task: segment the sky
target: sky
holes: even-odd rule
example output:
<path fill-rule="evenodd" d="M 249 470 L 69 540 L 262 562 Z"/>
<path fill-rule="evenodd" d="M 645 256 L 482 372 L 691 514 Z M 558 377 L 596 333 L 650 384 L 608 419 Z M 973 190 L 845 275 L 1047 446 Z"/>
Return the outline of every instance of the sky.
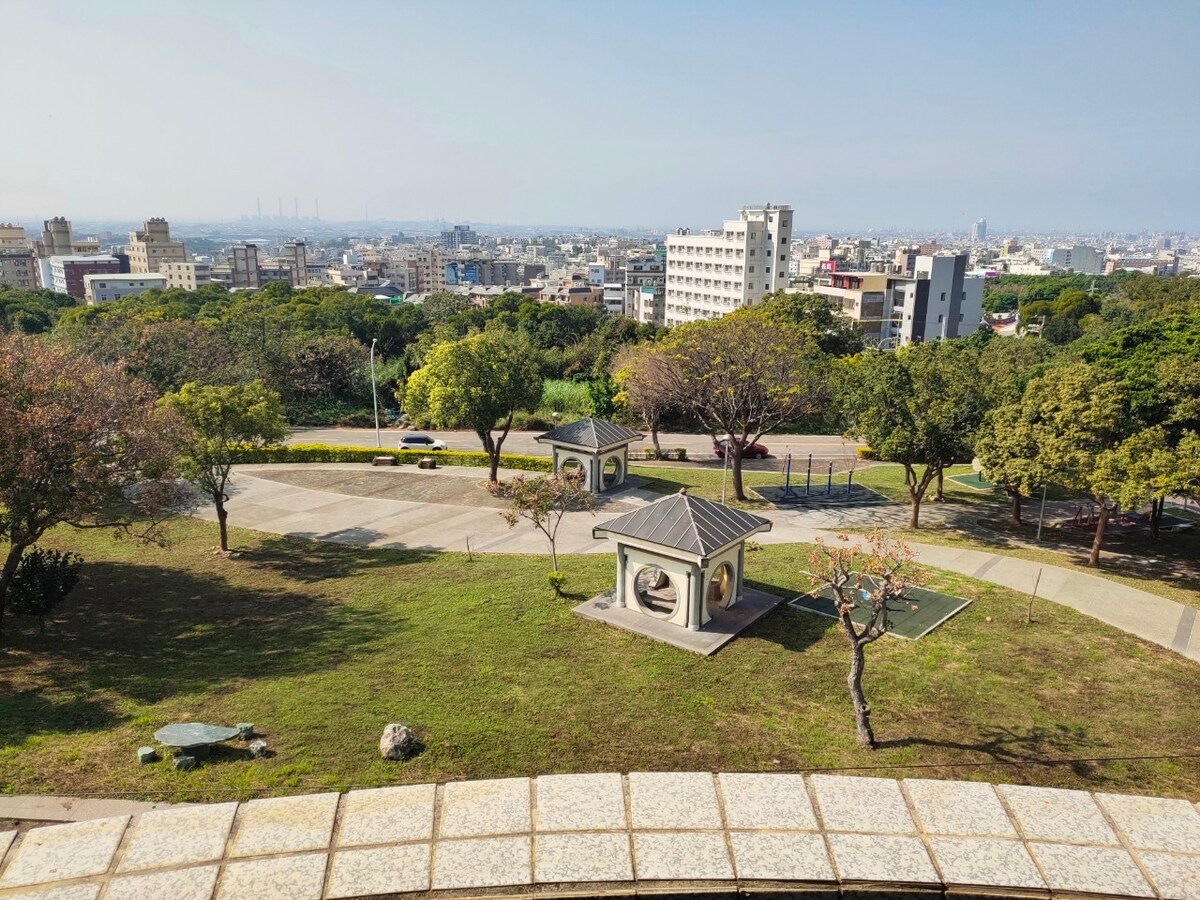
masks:
<path fill-rule="evenodd" d="M 757 0 L 492 2 L 193 0 L 0 0 L 6 107 L 0 139 L 0 220 L 42 218 L 221 221 L 282 208 L 332 220 L 381 219 L 641 227 L 715 227 L 745 204 L 791 204 L 797 230 L 857 228 L 963 230 L 983 215 L 993 231 L 1200 230 L 1200 0 L 1117 3 L 1104 0 L 825 2 Z"/>

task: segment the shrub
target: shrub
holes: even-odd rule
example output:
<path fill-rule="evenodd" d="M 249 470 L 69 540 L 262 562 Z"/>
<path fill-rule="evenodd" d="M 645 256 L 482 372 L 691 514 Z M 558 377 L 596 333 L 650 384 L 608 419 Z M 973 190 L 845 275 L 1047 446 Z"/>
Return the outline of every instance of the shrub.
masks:
<path fill-rule="evenodd" d="M 78 554 L 67 552 L 34 548 L 22 558 L 9 587 L 9 601 L 11 610 L 18 615 L 38 616 L 39 628 L 43 634 L 45 617 L 68 595 L 78 582 L 83 560 Z"/>
<path fill-rule="evenodd" d="M 488 455 L 482 451 L 435 451 L 405 450 L 319 444 L 294 444 L 280 447 L 250 449 L 244 453 L 243 463 L 371 462 L 377 456 L 392 456 L 401 464 L 415 464 L 424 457 L 433 457 L 440 465 L 488 467 Z M 500 463 L 501 467 L 526 471 L 550 472 L 551 459 L 543 457 L 502 454 Z"/>
<path fill-rule="evenodd" d="M 686 448 L 675 448 L 674 450 L 669 452 L 673 454 L 675 460 L 683 462 L 687 462 L 688 457 Z"/>
<path fill-rule="evenodd" d="M 878 460 L 878 455 L 874 450 L 869 447 L 860 447 L 856 449 L 856 457 L 861 460 Z"/>
<path fill-rule="evenodd" d="M 552 571 L 547 574 L 547 581 L 557 596 L 562 596 L 564 586 L 567 578 L 564 572 L 558 571 Z"/>
<path fill-rule="evenodd" d="M 375 418 L 372 410 L 357 410 L 341 416 L 336 420 L 336 425 L 342 427 L 355 427 L 362 428 L 375 427 Z M 385 413 L 380 411 L 380 426 L 385 427 L 388 423 Z"/>
<path fill-rule="evenodd" d="M 553 420 L 548 411 L 539 410 L 535 412 L 520 411 L 514 412 L 511 429 L 521 431 L 548 431 L 554 427 Z"/>

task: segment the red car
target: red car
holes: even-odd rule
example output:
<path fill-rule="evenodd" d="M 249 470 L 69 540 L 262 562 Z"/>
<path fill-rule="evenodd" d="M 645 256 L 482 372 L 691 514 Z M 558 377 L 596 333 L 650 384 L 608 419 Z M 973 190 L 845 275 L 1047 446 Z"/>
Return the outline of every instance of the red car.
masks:
<path fill-rule="evenodd" d="M 742 458 L 764 459 L 770 456 L 769 450 L 765 446 L 758 443 L 750 443 L 743 449 Z M 713 453 L 719 458 L 724 458 L 725 452 L 725 447 L 730 438 L 726 438 L 713 442 Z"/>

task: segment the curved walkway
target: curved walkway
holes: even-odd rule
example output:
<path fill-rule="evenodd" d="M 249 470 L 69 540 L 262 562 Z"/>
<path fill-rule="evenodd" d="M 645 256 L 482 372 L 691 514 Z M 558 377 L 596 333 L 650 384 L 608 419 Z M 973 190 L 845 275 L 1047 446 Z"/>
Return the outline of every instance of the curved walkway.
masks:
<path fill-rule="evenodd" d="M 373 898 L 430 892 L 435 896 L 575 897 L 812 892 L 860 896 L 863 888 L 899 887 L 923 896 L 951 889 L 960 895 L 1049 897 L 1060 893 L 1193 900 L 1200 895 L 1200 812 L 1187 801 L 985 783 L 789 774 L 613 773 L 429 784 L 179 807 L 34 829 L 22 835 L 0 832 L 0 897 L 10 900 L 203 900 Z"/>
<path fill-rule="evenodd" d="M 455 503 L 433 502 L 420 488 L 423 479 L 462 479 L 465 485 L 485 479 L 487 470 L 448 466 L 429 473 L 413 468 L 379 470 L 360 464 L 304 464 L 240 466 L 231 480 L 230 522 L 235 525 L 286 535 L 376 548 L 466 551 L 481 552 L 548 554 L 543 535 L 524 524 L 510 530 L 490 503 L 470 505 L 470 491 L 453 492 Z M 989 552 L 922 544 L 910 544 L 921 563 L 1029 594 L 1040 571 L 1038 598 L 1059 603 L 1200 663 L 1200 626 L 1196 609 L 1122 584 L 1075 570 Z M 773 521 L 772 532 L 758 536 L 761 543 L 809 542 L 835 528 L 894 524 L 889 517 L 908 515 L 906 510 L 895 506 L 842 511 L 773 509 L 759 513 Z M 632 487 L 598 504 L 594 514 L 572 513 L 564 519 L 558 538 L 559 553 L 611 553 L 612 543 L 592 537 L 592 526 L 635 505 L 652 502 L 662 496 Z M 304 469 L 319 474 L 320 490 L 294 483 Z M 215 512 L 206 506 L 197 515 L 213 520 Z"/>

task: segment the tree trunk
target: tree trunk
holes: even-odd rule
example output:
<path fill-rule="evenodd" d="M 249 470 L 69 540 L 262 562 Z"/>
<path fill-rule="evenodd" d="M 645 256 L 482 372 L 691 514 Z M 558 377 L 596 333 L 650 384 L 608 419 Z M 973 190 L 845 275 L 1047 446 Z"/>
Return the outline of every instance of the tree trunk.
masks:
<path fill-rule="evenodd" d="M 658 423 L 656 419 L 652 424 L 649 425 L 651 436 L 652 445 L 656 458 L 661 455 L 661 451 L 660 444 Z"/>
<path fill-rule="evenodd" d="M 229 552 L 227 524 L 228 513 L 224 505 L 225 497 L 223 492 L 218 492 L 213 495 L 214 504 L 216 509 L 219 529 L 220 548 L 222 552 Z"/>
<path fill-rule="evenodd" d="M 870 722 L 870 707 L 865 697 L 862 685 L 862 679 L 865 666 L 865 656 L 863 644 L 852 640 L 852 661 L 848 681 L 849 689 L 854 709 L 856 724 L 856 739 L 859 744 L 869 749 L 875 749 L 875 740 Z"/>
<path fill-rule="evenodd" d="M 734 446 L 735 442 L 731 440 L 727 446 L 726 452 L 731 455 L 731 472 L 735 497 L 742 502 L 746 500 L 743 484 L 742 473 L 742 448 Z"/>
<path fill-rule="evenodd" d="M 919 529 L 919 517 L 921 500 L 918 494 L 914 491 L 910 489 L 911 506 L 909 527 L 914 530 Z"/>
<path fill-rule="evenodd" d="M 936 482 L 936 488 L 934 500 L 936 502 L 944 502 L 945 500 L 943 491 L 944 483 L 944 470 L 940 466 L 937 471 Z"/>
<path fill-rule="evenodd" d="M 1022 524 L 1022 520 L 1021 495 L 1019 490 L 1009 489 L 1012 504 L 1011 509 L 1012 521 L 1016 524 Z"/>
<path fill-rule="evenodd" d="M 1152 537 L 1156 540 L 1159 536 L 1159 528 L 1162 515 L 1165 498 L 1152 500 L 1150 516 L 1150 524 Z"/>
<path fill-rule="evenodd" d="M 1099 516 L 1096 527 L 1093 543 L 1087 564 L 1092 567 L 1097 566 L 1099 562 L 1102 542 L 1110 512 L 1109 508 L 1105 503 L 1101 503 Z"/>
<path fill-rule="evenodd" d="M 2 633 L 3 617 L 7 606 L 8 590 L 27 545 L 18 543 L 11 545 L 3 566 L 0 570 L 0 633 Z"/>

